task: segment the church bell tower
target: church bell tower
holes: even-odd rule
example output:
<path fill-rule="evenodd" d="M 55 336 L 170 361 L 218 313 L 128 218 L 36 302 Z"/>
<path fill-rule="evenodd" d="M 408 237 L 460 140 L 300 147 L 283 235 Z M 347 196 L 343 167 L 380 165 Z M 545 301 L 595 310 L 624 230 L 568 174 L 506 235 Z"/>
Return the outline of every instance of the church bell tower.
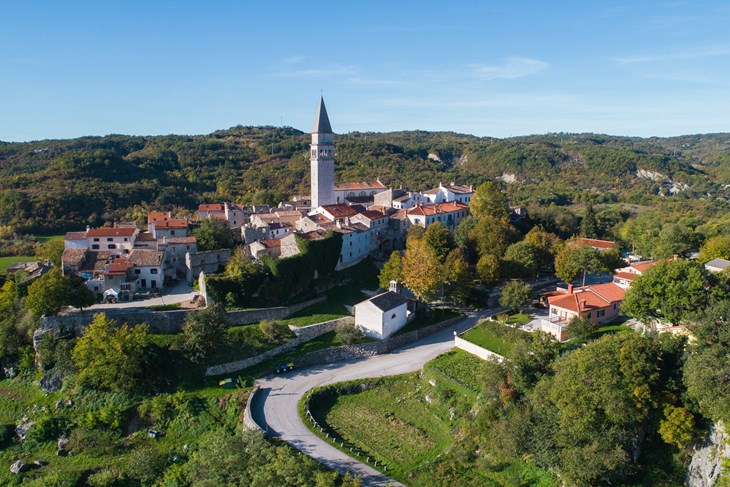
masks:
<path fill-rule="evenodd" d="M 321 98 L 313 129 L 310 155 L 311 165 L 311 204 L 312 210 L 322 205 L 335 204 L 334 183 L 334 151 L 333 134 L 323 99 Z"/>

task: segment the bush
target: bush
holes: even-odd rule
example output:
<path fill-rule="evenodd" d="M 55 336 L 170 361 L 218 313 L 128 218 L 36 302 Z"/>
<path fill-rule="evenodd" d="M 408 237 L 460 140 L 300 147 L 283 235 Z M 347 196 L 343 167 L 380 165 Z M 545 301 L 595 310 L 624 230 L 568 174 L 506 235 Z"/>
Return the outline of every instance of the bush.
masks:
<path fill-rule="evenodd" d="M 288 326 L 284 323 L 280 321 L 270 320 L 262 320 L 259 324 L 259 328 L 265 337 L 272 341 L 275 341 L 281 338 L 285 337 L 289 334 L 289 330 Z"/>
<path fill-rule="evenodd" d="M 336 326 L 336 334 L 339 340 L 345 345 L 349 345 L 356 341 L 362 334 L 361 330 L 353 323 L 338 323 Z"/>
<path fill-rule="evenodd" d="M 29 429 L 26 435 L 26 441 L 33 443 L 41 443 L 47 441 L 53 441 L 63 434 L 68 425 L 65 419 L 61 417 L 47 417 L 39 420 Z"/>
<path fill-rule="evenodd" d="M 73 430 L 70 435 L 69 439 L 68 450 L 78 453 L 83 452 L 93 452 L 98 455 L 114 453 L 118 447 L 117 442 L 119 438 L 119 434 L 111 431 L 96 429 L 92 430 L 81 427 Z"/>
<path fill-rule="evenodd" d="M 166 454 L 156 447 L 151 446 L 149 447 L 141 447 L 136 449 L 129 455 L 125 473 L 133 479 L 138 481 L 143 485 L 152 485 L 158 477 L 160 477 L 164 471 L 167 463 Z"/>
<path fill-rule="evenodd" d="M 0 450 L 1 450 L 12 444 L 12 441 L 14 437 L 14 426 L 10 424 L 2 424 L 0 427 Z"/>
<path fill-rule="evenodd" d="M 86 483 L 92 487 L 104 487 L 117 485 L 120 480 L 121 473 L 116 468 L 110 467 L 101 470 L 89 476 Z"/>

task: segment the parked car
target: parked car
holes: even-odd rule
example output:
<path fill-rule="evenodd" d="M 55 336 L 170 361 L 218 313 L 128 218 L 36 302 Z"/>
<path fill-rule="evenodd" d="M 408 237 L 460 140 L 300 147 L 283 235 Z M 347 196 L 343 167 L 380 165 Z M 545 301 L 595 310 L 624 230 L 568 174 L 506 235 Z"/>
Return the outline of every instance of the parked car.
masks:
<path fill-rule="evenodd" d="M 278 374 L 291 371 L 294 367 L 294 363 L 288 363 L 286 364 L 281 364 L 276 367 L 275 372 L 277 374 Z"/>

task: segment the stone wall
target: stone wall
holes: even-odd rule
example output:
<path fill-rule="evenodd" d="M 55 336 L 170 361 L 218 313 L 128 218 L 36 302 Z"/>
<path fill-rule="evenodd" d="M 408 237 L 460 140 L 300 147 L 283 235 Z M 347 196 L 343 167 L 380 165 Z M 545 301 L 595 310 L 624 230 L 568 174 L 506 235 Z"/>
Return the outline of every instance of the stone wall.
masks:
<path fill-rule="evenodd" d="M 256 422 L 253 418 L 251 411 L 251 406 L 256 396 L 259 391 L 259 387 L 257 384 L 253 389 L 247 401 L 246 407 L 244 413 L 244 425 L 251 430 L 258 431 L 264 434 L 264 430 Z"/>
<path fill-rule="evenodd" d="M 723 468 L 723 463 L 730 461 L 730 434 L 727 433 L 722 422 L 711 424 L 710 430 L 703 442 L 698 444 L 694 447 L 694 451 L 688 471 L 686 485 L 690 487 L 712 487 L 715 483 L 722 472 Z"/>
<path fill-rule="evenodd" d="M 308 341 L 318 336 L 333 330 L 338 323 L 355 320 L 351 317 L 345 317 L 338 319 L 324 322 L 300 328 L 300 334 L 292 340 L 284 344 L 269 350 L 258 355 L 237 361 L 212 366 L 207 368 L 205 375 L 208 376 L 227 374 L 254 366 L 275 356 L 287 352 Z"/>
<path fill-rule="evenodd" d="M 495 359 L 499 362 L 504 361 L 504 357 L 489 350 L 466 340 L 456 335 L 455 340 L 455 346 L 484 360 L 493 360 Z"/>
<path fill-rule="evenodd" d="M 198 285 L 200 294 L 205 301 L 206 305 L 214 304 L 214 301 L 208 296 L 207 289 L 206 276 L 205 272 L 201 272 L 198 277 Z"/>
<path fill-rule="evenodd" d="M 231 249 L 221 249 L 223 250 L 206 251 L 191 253 L 187 253 L 185 257 L 187 272 L 187 278 L 188 282 L 192 282 L 202 272 L 209 274 L 220 272 L 221 268 L 226 266 L 231 256 Z"/>
<path fill-rule="evenodd" d="M 41 317 L 40 326 L 34 334 L 34 342 L 39 341 L 45 333 L 50 333 L 57 337 L 64 337 L 81 336 L 84 327 L 89 325 L 97 313 L 103 313 L 120 324 L 126 323 L 132 326 L 143 323 L 148 325 L 151 333 L 160 334 L 171 334 L 180 332 L 183 324 L 188 313 L 195 313 L 199 310 L 154 311 L 143 309 L 105 309 L 57 316 Z M 310 306 L 326 300 L 326 296 L 321 296 L 294 305 L 271 308 L 264 308 L 234 311 L 226 313 L 226 323 L 230 325 L 242 325 L 254 323 L 265 319 L 276 320 L 282 319 Z"/>

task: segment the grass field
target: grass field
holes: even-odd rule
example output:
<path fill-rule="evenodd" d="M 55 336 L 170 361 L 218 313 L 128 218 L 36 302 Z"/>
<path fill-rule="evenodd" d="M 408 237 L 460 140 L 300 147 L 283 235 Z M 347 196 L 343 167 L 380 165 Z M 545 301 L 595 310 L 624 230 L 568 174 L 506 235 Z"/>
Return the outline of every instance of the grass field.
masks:
<path fill-rule="evenodd" d="M 529 315 L 524 313 L 517 313 L 508 317 L 506 324 L 513 325 L 518 327 L 527 324 L 531 319 Z"/>
<path fill-rule="evenodd" d="M 522 331 L 507 327 L 497 322 L 485 320 L 483 321 L 463 335 L 462 338 L 489 350 L 503 356 L 508 355 L 511 351 L 514 340 L 519 338 L 519 334 L 525 334 Z"/>
<path fill-rule="evenodd" d="M 434 311 L 429 314 L 422 314 L 421 316 L 417 316 L 413 321 L 405 326 L 395 334 L 396 336 L 423 328 L 434 324 L 443 321 L 460 316 L 459 312 L 451 309 L 440 308 L 432 310 Z"/>
<path fill-rule="evenodd" d="M 19 262 L 26 262 L 35 261 L 37 257 L 31 256 L 7 256 L 5 257 L 0 257 L 0 273 L 5 273 L 8 267 L 13 264 Z"/>
<path fill-rule="evenodd" d="M 61 235 L 47 235 L 35 236 L 35 240 L 40 243 L 42 244 L 50 240 L 61 240 L 64 238 L 64 234 L 59 234 Z"/>

